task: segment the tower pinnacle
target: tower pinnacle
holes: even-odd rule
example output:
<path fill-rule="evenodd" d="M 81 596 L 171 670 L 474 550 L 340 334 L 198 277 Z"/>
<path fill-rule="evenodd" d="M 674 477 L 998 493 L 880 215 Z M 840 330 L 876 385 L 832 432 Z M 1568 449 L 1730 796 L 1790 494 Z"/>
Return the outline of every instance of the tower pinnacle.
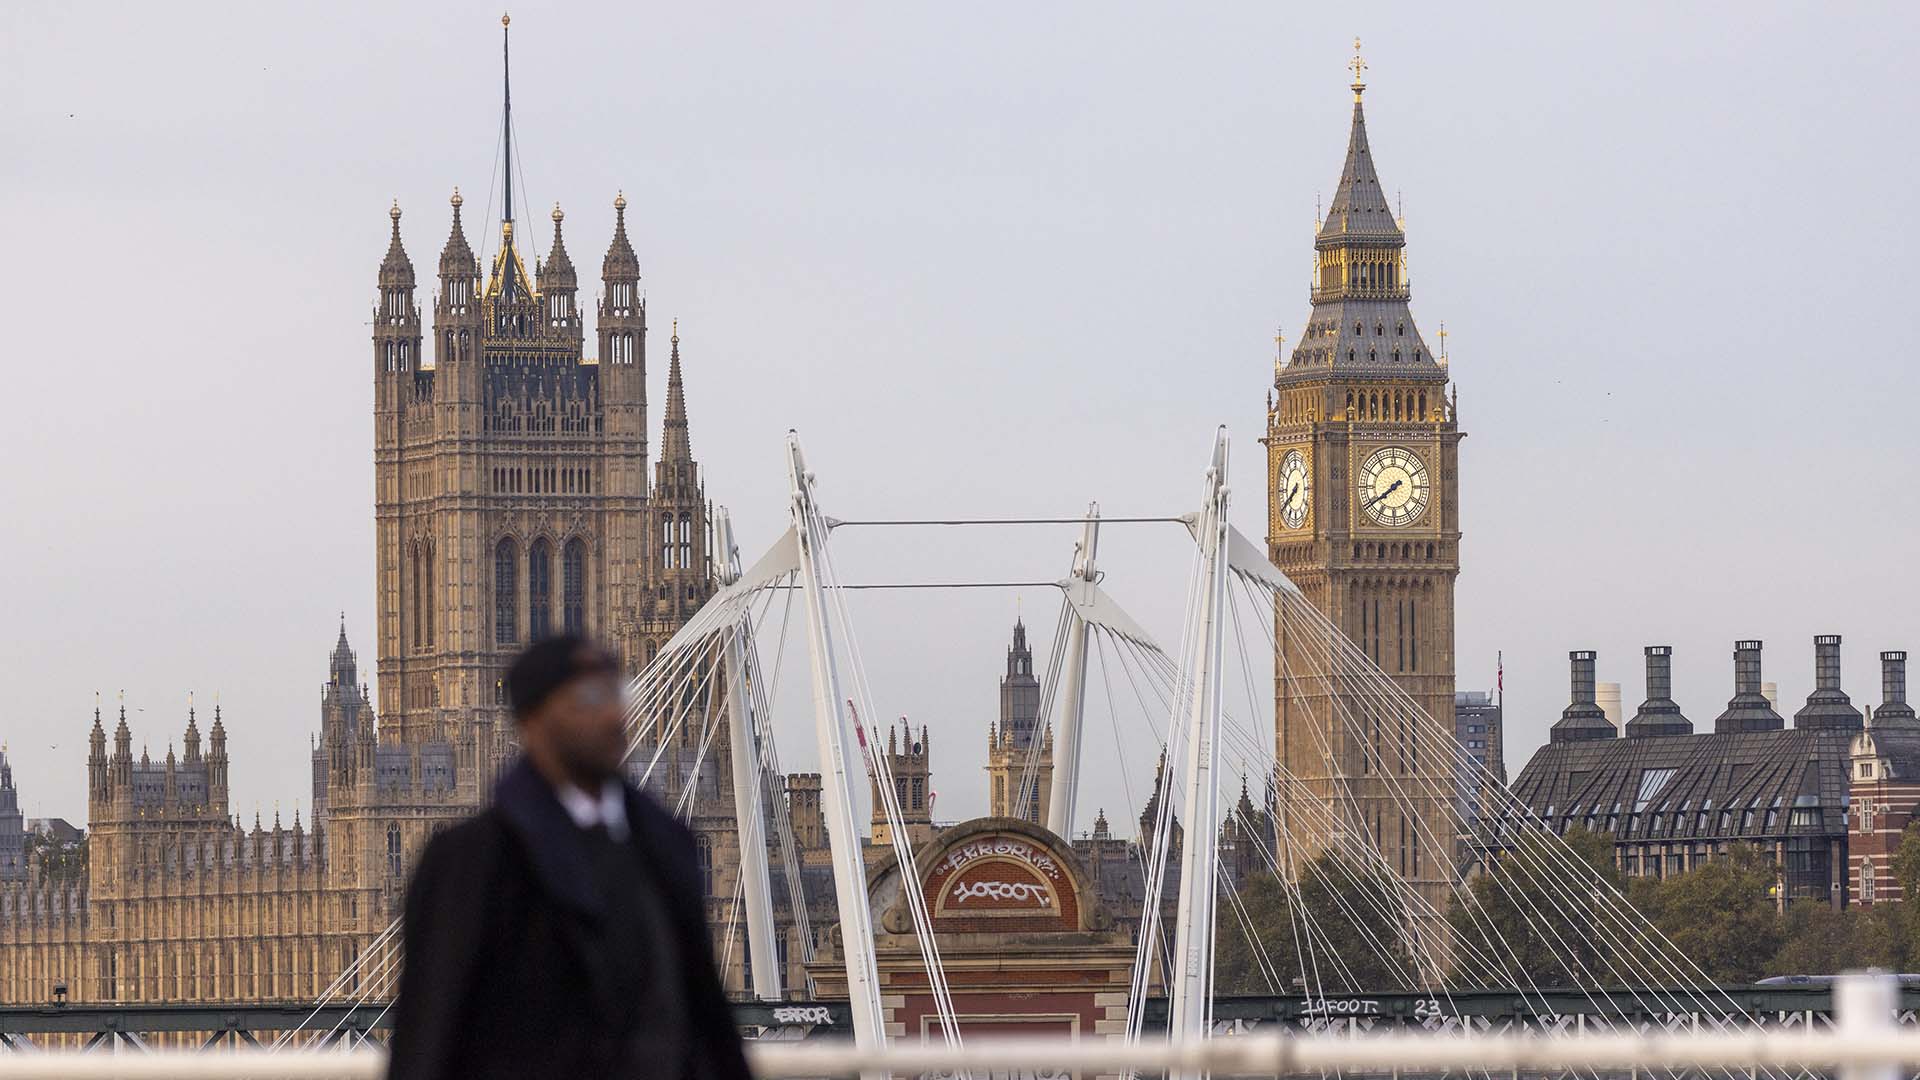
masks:
<path fill-rule="evenodd" d="M 513 160 L 511 137 L 512 131 L 511 118 L 509 26 L 511 17 L 503 13 L 502 19 L 503 35 L 503 159 L 504 183 L 503 232 L 510 240 L 513 218 L 513 188 L 512 184 Z"/>
<path fill-rule="evenodd" d="M 667 400 L 662 433 L 662 461 L 691 461 L 690 440 L 676 318 L 671 338 L 667 393 Z"/>
<path fill-rule="evenodd" d="M 1366 86 L 1363 77 L 1363 73 L 1368 67 L 1361 54 L 1361 40 L 1357 35 L 1354 40 L 1354 56 L 1347 66 L 1354 73 L 1354 80 L 1350 87 L 1354 93 L 1356 102 L 1360 101 Z"/>

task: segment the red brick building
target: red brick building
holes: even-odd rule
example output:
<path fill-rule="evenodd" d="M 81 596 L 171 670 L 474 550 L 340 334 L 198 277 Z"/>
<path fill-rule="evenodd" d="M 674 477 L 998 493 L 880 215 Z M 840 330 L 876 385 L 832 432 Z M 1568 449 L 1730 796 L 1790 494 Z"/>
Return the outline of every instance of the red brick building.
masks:
<path fill-rule="evenodd" d="M 868 881 L 877 913 L 876 955 L 886 1030 L 891 1038 L 938 1038 L 940 1025 L 909 910 L 905 888 L 914 888 L 925 902 L 962 1033 L 1101 1036 L 1123 1032 L 1134 953 L 1132 933 L 1116 924 L 1072 845 L 1038 826 L 1018 819 L 987 817 L 950 827 L 915 853 L 919 880 L 903 883 L 898 863 L 889 858 L 877 863 Z M 809 968 L 822 998 L 846 995 L 844 967 L 835 941 Z"/>
<path fill-rule="evenodd" d="M 1883 703 L 1851 745 L 1848 890 L 1851 903 L 1868 904 L 1902 900 L 1902 889 L 1892 870 L 1892 856 L 1920 804 L 1920 721 L 1906 699 L 1904 650 L 1881 653 Z"/>

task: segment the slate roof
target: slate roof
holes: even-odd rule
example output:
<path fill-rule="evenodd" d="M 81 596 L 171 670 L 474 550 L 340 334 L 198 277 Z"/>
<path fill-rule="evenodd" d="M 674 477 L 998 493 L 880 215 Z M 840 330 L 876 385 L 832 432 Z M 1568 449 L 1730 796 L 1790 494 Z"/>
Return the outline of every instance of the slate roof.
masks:
<path fill-rule="evenodd" d="M 1335 245 L 1355 240 L 1402 241 L 1403 234 L 1381 186 L 1371 155 L 1362 103 L 1357 93 L 1353 108 L 1349 143 L 1340 179 L 1325 220 L 1317 236 L 1318 246 Z"/>
<path fill-rule="evenodd" d="M 1327 283 L 1316 289 L 1313 311 L 1305 331 L 1293 349 L 1281 377 L 1319 378 L 1330 373 L 1446 383 L 1448 376 L 1422 338 L 1410 312 L 1405 281 L 1393 286 L 1346 286 Z M 1349 248 L 1373 251 L 1404 249 L 1405 237 L 1387 200 L 1373 162 L 1362 106 L 1356 93 L 1349 143 L 1338 185 L 1314 244 L 1321 251 Z"/>
<path fill-rule="evenodd" d="M 1688 839 L 1777 839 L 1792 835 L 1845 834 L 1851 733 L 1831 730 L 1782 730 L 1606 740 L 1548 745 L 1536 753 L 1511 786 L 1516 797 L 1558 833 L 1574 825 L 1612 834 L 1618 841 Z"/>

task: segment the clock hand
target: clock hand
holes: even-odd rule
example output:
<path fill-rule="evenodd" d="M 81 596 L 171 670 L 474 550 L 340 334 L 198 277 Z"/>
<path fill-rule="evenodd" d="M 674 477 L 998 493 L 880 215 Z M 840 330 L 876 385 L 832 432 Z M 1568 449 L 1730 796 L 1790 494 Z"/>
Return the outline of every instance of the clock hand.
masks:
<path fill-rule="evenodd" d="M 1289 491 L 1283 502 L 1283 509 L 1290 508 L 1300 491 L 1299 485 L 1295 484 Z"/>
<path fill-rule="evenodd" d="M 1382 500 L 1393 493 L 1402 485 L 1403 481 L 1396 480 L 1386 489 L 1364 503 L 1362 509 L 1366 508 Z"/>

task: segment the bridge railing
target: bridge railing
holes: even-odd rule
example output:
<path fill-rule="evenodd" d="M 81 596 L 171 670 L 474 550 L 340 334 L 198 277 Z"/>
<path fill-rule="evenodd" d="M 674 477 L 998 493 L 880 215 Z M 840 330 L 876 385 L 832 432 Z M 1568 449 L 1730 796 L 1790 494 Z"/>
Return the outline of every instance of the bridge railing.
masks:
<path fill-rule="evenodd" d="M 1366 1036 L 1256 1033 L 1183 1044 L 1049 1038 L 980 1038 L 957 1048 L 926 1044 L 897 1044 L 866 1051 L 840 1040 L 750 1043 L 747 1050 L 755 1074 L 761 1078 L 871 1075 L 1100 1074 L 1210 1073 L 1217 1076 L 1322 1076 L 1336 1072 L 1411 1074 L 1573 1072 L 1590 1076 L 1658 1069 L 1743 1073 L 1771 1070 L 1835 1072 L 1845 1080 L 1885 1080 L 1920 1065 L 1920 1031 L 1895 1026 L 1896 986 L 1891 978 L 1858 975 L 1836 987 L 1834 1027 L 1661 1033 L 1445 1034 L 1402 1032 Z M 385 1054 L 366 1049 L 349 1052 L 85 1054 L 24 1054 L 0 1058 L 0 1080 L 30 1077 L 54 1080 L 251 1077 L 262 1080 L 374 1080 L 384 1074 Z"/>

